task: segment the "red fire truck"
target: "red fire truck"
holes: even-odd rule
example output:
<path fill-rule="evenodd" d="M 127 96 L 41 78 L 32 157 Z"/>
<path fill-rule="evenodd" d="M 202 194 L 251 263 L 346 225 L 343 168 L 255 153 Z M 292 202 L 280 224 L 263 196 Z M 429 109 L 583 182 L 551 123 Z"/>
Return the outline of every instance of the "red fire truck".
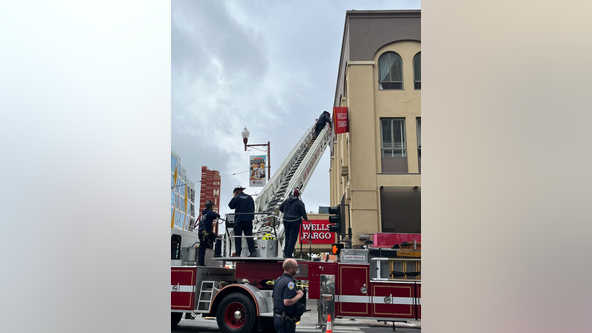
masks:
<path fill-rule="evenodd" d="M 271 299 L 273 286 L 272 282 L 283 274 L 282 258 L 247 257 L 241 258 L 233 257 L 207 258 L 206 262 L 207 266 L 196 266 L 197 249 L 195 245 L 197 241 L 197 233 L 180 230 L 172 230 L 171 245 L 172 252 L 171 279 L 171 298 L 172 326 L 178 324 L 184 314 L 199 314 L 216 317 L 219 328 L 223 332 L 238 332 L 273 331 L 273 305 Z M 306 266 L 301 268 L 296 278 L 304 280 L 307 276 Z M 232 262 L 235 268 L 221 267 L 217 263 Z"/>
<path fill-rule="evenodd" d="M 216 258 L 218 262 L 234 262 L 234 268 L 195 265 L 197 233 L 179 230 L 172 230 L 171 299 L 172 325 L 177 325 L 185 313 L 216 317 L 221 332 L 252 332 L 273 330 L 273 304 L 271 298 L 273 286 L 272 282 L 283 273 L 282 266 L 283 258 L 272 257 Z M 300 269 L 295 278 L 307 282 L 306 295 L 311 299 L 318 299 L 319 313 L 331 313 L 333 317 L 374 318 L 379 321 L 402 321 L 421 318 L 421 301 L 420 258 L 402 257 L 412 250 L 371 249 L 344 249 L 340 255 L 341 262 L 310 261 L 298 259 Z M 324 325 L 325 317 L 319 317 L 319 324 Z M 300 300 L 306 304 L 306 296 Z"/>
<path fill-rule="evenodd" d="M 253 225 L 256 245 L 256 257 L 231 257 L 231 235 L 226 230 L 223 257 L 213 258 L 211 252 L 206 260 L 206 266 L 196 266 L 198 239 L 196 232 L 171 229 L 171 299 L 172 325 L 178 325 L 184 314 L 216 317 L 218 326 L 223 333 L 240 333 L 262 331 L 273 331 L 273 304 L 271 298 L 274 280 L 282 275 L 283 258 L 278 257 L 285 238 L 281 218 L 277 208 L 290 189 L 298 186 L 302 191 L 307 183 L 330 139 L 330 128 L 323 129 L 315 141 L 314 126 L 308 129 L 278 170 L 258 195 L 256 201 L 256 214 L 262 214 Z M 348 317 L 374 318 L 380 321 L 395 321 L 421 318 L 421 290 L 419 249 L 408 249 L 370 248 L 364 249 L 343 249 L 337 262 L 299 260 L 299 273 L 294 277 L 306 283 L 305 294 L 309 298 L 318 300 L 319 324 L 323 326 L 326 322 L 326 314 L 330 313 L 332 318 Z M 306 303 L 306 296 L 299 301 Z M 265 236 L 273 234 L 273 240 Z"/>

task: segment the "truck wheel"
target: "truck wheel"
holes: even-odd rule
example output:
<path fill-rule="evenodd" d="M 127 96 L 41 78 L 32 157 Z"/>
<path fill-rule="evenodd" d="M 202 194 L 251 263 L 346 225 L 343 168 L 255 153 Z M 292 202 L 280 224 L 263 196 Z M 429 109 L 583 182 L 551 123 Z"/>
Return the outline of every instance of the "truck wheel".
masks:
<path fill-rule="evenodd" d="M 171 325 L 172 327 L 177 325 L 180 321 L 182 319 L 183 313 L 181 312 L 171 312 Z"/>
<path fill-rule="evenodd" d="M 254 331 L 256 322 L 256 313 L 255 306 L 250 298 L 241 293 L 232 293 L 226 296 L 225 296 L 218 307 L 216 314 L 218 326 L 222 333 L 249 333 Z"/>

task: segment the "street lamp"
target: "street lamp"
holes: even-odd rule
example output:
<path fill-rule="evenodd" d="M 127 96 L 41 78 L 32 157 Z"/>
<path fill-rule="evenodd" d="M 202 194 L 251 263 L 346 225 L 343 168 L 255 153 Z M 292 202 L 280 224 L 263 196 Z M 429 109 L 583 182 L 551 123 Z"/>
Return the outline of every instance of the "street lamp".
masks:
<path fill-rule="evenodd" d="M 270 144 L 269 140 L 267 144 L 251 144 L 249 145 L 247 144 L 249 136 L 249 132 L 245 126 L 244 130 L 241 133 L 243 140 L 245 151 L 247 150 L 247 147 L 262 146 L 267 146 L 267 163 L 268 173 L 267 171 L 268 181 L 270 178 Z"/>

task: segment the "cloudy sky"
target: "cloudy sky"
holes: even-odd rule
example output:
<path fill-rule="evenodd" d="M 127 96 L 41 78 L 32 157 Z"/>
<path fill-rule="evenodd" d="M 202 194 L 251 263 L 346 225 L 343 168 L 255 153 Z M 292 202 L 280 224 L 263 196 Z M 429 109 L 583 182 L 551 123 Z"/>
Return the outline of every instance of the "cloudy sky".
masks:
<path fill-rule="evenodd" d="M 172 52 L 171 83 L 172 115 L 171 144 L 180 157 L 189 179 L 196 182 L 198 191 L 202 165 L 221 173 L 221 214 L 232 212 L 227 206 L 235 185 L 248 186 L 248 169 L 249 155 L 266 154 L 253 148 L 245 152 L 240 133 L 246 125 L 250 133 L 249 144 L 271 143 L 271 174 L 273 175 L 305 131 L 324 110 L 332 111 L 346 10 L 421 9 L 421 1 L 247 1 L 173 0 L 172 4 L 171 35 Z M 301 197 L 308 211 L 317 212 L 319 206 L 329 206 L 329 184 L 330 152 L 327 148 Z M 245 191 L 254 195 L 263 188 L 251 187 Z"/>

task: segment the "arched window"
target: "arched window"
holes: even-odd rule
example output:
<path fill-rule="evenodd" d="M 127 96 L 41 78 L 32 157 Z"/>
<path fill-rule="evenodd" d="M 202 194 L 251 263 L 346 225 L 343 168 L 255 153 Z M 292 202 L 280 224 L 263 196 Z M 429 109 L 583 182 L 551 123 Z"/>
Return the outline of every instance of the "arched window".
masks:
<path fill-rule="evenodd" d="M 402 74 L 402 62 L 401 58 L 397 53 L 391 52 L 386 52 L 380 56 L 378 60 L 379 70 L 379 90 L 388 89 L 403 89 Z"/>
<path fill-rule="evenodd" d="M 414 89 L 421 89 L 421 52 L 419 52 L 414 56 L 413 60 L 414 72 Z"/>

